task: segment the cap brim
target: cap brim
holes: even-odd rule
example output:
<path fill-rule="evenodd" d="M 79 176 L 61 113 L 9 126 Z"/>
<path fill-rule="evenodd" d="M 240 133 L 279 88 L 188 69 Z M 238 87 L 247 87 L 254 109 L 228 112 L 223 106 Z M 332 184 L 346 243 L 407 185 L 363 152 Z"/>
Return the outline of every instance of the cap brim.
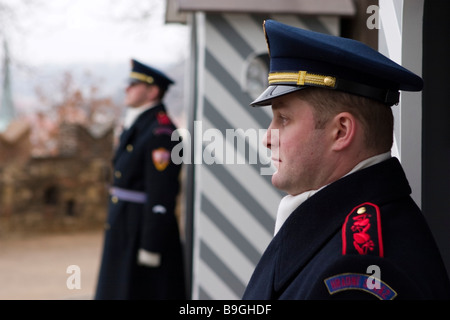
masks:
<path fill-rule="evenodd" d="M 271 105 L 271 100 L 278 97 L 297 91 L 307 88 L 306 86 L 301 86 L 279 85 L 271 85 L 256 99 L 250 104 L 250 106 L 255 107 L 259 107 Z"/>
<path fill-rule="evenodd" d="M 139 83 L 146 83 L 142 81 L 135 78 L 130 78 L 132 77 L 128 78 L 127 82 L 129 85 Z"/>

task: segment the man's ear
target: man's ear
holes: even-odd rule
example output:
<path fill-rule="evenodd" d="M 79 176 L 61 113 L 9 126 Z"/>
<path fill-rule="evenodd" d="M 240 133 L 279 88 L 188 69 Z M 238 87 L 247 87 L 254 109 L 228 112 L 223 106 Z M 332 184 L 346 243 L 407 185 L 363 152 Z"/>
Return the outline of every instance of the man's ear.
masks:
<path fill-rule="evenodd" d="M 347 148 L 355 141 L 358 124 L 356 119 L 351 113 L 347 112 L 342 112 L 337 115 L 332 119 L 331 124 L 332 125 L 331 130 L 333 142 L 332 146 L 332 150 L 337 151 L 343 150 Z"/>

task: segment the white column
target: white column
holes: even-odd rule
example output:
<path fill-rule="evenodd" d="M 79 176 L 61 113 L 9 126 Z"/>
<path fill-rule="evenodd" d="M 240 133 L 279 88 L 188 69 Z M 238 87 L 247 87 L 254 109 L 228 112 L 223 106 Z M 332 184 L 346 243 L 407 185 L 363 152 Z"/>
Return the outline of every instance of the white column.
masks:
<path fill-rule="evenodd" d="M 396 62 L 420 76 L 422 75 L 422 40 L 423 8 L 424 0 L 379 0 L 380 7 L 379 14 L 380 23 L 379 38 L 379 51 Z M 394 128 L 395 143 L 392 153 L 399 158 L 404 168 L 412 189 L 412 196 L 416 203 L 421 207 L 422 165 L 422 92 L 402 92 L 399 105 L 393 107 L 395 121 Z"/>

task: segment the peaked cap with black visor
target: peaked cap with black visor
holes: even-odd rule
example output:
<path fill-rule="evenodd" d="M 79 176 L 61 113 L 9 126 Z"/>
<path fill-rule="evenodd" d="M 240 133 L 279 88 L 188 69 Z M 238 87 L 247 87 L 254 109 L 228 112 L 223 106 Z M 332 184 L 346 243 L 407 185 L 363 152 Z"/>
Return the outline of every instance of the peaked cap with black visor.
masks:
<path fill-rule="evenodd" d="M 155 68 L 148 65 L 142 63 L 132 58 L 131 63 L 131 71 L 129 77 L 129 84 L 142 82 L 147 84 L 159 86 L 162 90 L 166 91 L 171 84 L 174 84 L 174 81 L 171 79 L 161 71 Z"/>
<path fill-rule="evenodd" d="M 272 20 L 265 20 L 264 25 L 264 31 L 270 56 L 269 87 L 255 100 L 249 105 L 254 106 L 263 106 L 270 105 L 272 99 L 300 90 L 310 87 L 319 87 L 341 91 L 375 100 L 389 106 L 399 103 L 399 90 L 412 91 L 420 91 L 424 87 L 422 78 L 394 62 L 377 51 L 358 41 L 297 28 Z"/>

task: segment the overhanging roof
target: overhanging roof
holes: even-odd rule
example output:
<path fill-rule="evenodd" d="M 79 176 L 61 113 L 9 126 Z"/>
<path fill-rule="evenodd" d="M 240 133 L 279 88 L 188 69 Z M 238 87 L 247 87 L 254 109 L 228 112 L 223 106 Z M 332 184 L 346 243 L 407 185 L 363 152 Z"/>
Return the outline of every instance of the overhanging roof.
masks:
<path fill-rule="evenodd" d="M 354 15 L 356 11 L 354 4 L 352 0 L 228 0 L 224 1 L 210 0 L 175 0 L 178 4 L 178 8 L 180 12 L 187 11 L 222 12 L 258 13 L 269 13 L 278 14 L 283 13 L 313 15 L 327 15 L 350 16 Z"/>
<path fill-rule="evenodd" d="M 243 13 L 266 14 L 287 14 L 312 15 L 355 16 L 356 10 L 353 0 L 227 0 L 223 1 L 215 0 L 166 0 L 166 22 L 171 23 L 186 23 L 186 14 L 190 12 L 227 13 Z"/>

